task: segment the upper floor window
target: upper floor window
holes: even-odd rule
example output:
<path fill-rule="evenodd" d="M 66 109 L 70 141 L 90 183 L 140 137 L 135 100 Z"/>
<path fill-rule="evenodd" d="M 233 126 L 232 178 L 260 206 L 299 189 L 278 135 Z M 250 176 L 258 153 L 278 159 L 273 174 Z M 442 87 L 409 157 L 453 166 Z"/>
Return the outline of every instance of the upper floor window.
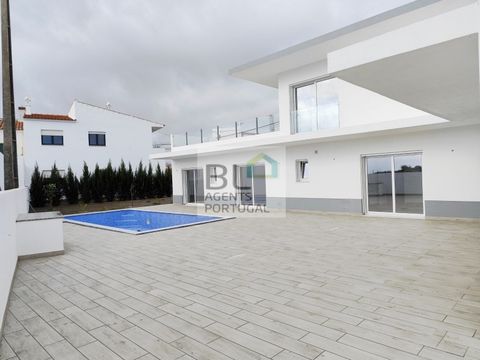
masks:
<path fill-rule="evenodd" d="M 64 145 L 63 132 L 64 131 L 58 130 L 42 130 L 41 133 L 41 144 L 44 145 L 55 145 L 60 146 Z"/>
<path fill-rule="evenodd" d="M 316 81 L 298 86 L 293 88 L 294 105 L 293 118 L 294 132 L 306 132 L 324 129 L 339 128 L 339 104 L 337 95 L 334 84 L 335 79 L 328 79 Z"/>
<path fill-rule="evenodd" d="M 89 132 L 88 136 L 89 142 L 89 146 L 106 146 L 106 134 L 102 132 Z"/>

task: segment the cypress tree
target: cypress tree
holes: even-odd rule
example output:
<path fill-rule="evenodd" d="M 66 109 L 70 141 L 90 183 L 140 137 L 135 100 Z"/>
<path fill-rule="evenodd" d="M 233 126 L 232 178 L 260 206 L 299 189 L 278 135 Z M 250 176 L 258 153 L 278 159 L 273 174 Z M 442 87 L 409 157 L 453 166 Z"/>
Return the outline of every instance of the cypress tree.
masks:
<path fill-rule="evenodd" d="M 44 180 L 42 175 L 39 170 L 38 165 L 36 165 L 33 173 L 31 179 L 30 187 L 29 189 L 31 206 L 36 207 L 42 207 L 46 205 L 47 199 L 44 184 Z"/>
<path fill-rule="evenodd" d="M 67 174 L 64 185 L 65 185 L 64 192 L 65 195 L 69 204 L 74 204 L 78 203 L 79 189 L 79 185 L 78 180 L 74 174 L 70 166 L 68 168 Z"/>
<path fill-rule="evenodd" d="M 163 173 L 159 164 L 157 163 L 153 181 L 154 193 L 155 197 L 163 197 Z"/>
<path fill-rule="evenodd" d="M 166 169 L 165 170 L 163 178 L 164 178 L 164 182 L 165 196 L 170 197 L 172 196 L 172 170 L 170 165 L 167 165 Z"/>
<path fill-rule="evenodd" d="M 102 202 L 103 200 L 104 191 L 103 180 L 103 173 L 100 169 L 98 164 L 96 164 L 95 169 L 92 175 L 91 176 L 90 182 L 91 186 L 90 185 L 93 200 L 96 202 Z"/>
<path fill-rule="evenodd" d="M 105 196 L 108 202 L 109 201 L 113 201 L 117 192 L 116 173 L 112 166 L 111 161 L 109 161 L 107 166 L 103 173 L 104 173 L 104 179 Z"/>
<path fill-rule="evenodd" d="M 155 194 L 154 193 L 154 180 L 153 169 L 151 163 L 149 163 L 148 169 L 146 173 L 145 184 L 145 196 L 148 198 L 154 198 Z"/>
<path fill-rule="evenodd" d="M 91 184 L 91 180 L 90 179 L 91 177 L 88 166 L 85 161 L 84 164 L 81 178 L 80 179 L 79 185 L 81 197 L 83 202 L 85 203 L 89 203 L 91 201 L 92 197 L 90 188 Z"/>
<path fill-rule="evenodd" d="M 116 176 L 118 196 L 120 200 L 127 200 L 129 197 L 130 190 L 130 186 L 128 183 L 128 176 L 126 167 L 124 161 L 122 160 L 116 174 Z"/>
<path fill-rule="evenodd" d="M 135 173 L 134 182 L 134 193 L 136 198 L 141 199 L 145 198 L 145 191 L 146 173 L 144 169 L 142 161 L 140 161 L 139 165 Z"/>
<path fill-rule="evenodd" d="M 128 187 L 128 195 L 127 199 L 132 199 L 134 196 L 135 185 L 134 182 L 134 176 L 135 178 L 132 168 L 131 163 L 129 163 L 128 170 L 127 169 L 126 183 Z"/>

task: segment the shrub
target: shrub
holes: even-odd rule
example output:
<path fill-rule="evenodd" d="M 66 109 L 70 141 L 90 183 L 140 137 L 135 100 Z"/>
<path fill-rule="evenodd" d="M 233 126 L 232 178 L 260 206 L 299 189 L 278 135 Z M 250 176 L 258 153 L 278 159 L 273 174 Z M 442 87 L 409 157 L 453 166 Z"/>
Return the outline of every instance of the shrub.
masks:
<path fill-rule="evenodd" d="M 90 179 L 90 188 L 93 200 L 96 202 L 102 202 L 103 200 L 104 190 L 103 171 L 99 168 L 98 164 L 96 164 L 95 169 Z"/>
<path fill-rule="evenodd" d="M 109 161 L 107 166 L 103 172 L 104 191 L 105 195 L 107 201 L 113 201 L 117 192 L 116 173 L 112 166 L 111 161 Z"/>
<path fill-rule="evenodd" d="M 90 188 L 91 186 L 91 181 L 90 179 L 91 177 L 88 166 L 85 161 L 84 164 L 81 178 L 80 179 L 79 185 L 80 193 L 82 200 L 84 203 L 88 203 L 91 201 L 92 197 Z"/>
<path fill-rule="evenodd" d="M 45 190 L 47 198 L 51 208 L 55 205 L 55 199 L 57 191 L 57 186 L 53 183 L 47 183 L 45 186 Z"/>
<path fill-rule="evenodd" d="M 64 192 L 66 198 L 69 204 L 74 204 L 78 203 L 79 191 L 79 183 L 77 178 L 74 174 L 70 166 L 69 165 L 65 181 L 65 185 Z"/>
<path fill-rule="evenodd" d="M 52 168 L 50 177 L 45 179 L 45 184 L 48 188 L 48 195 L 51 206 L 58 206 L 63 195 L 64 182 L 64 178 L 60 174 L 57 167 L 55 162 Z"/>
<path fill-rule="evenodd" d="M 36 165 L 33 173 L 31 179 L 30 187 L 29 189 L 31 206 L 36 207 L 44 207 L 47 201 L 47 197 L 44 186 L 44 180 L 42 175 L 39 170 L 38 165 Z"/>

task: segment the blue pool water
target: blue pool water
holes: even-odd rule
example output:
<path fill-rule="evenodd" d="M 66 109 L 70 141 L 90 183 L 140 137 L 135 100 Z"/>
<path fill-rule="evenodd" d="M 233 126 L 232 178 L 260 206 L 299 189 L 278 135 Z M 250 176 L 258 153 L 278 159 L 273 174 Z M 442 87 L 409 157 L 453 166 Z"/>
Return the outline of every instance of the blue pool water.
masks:
<path fill-rule="evenodd" d="M 138 234 L 180 227 L 209 222 L 223 220 L 226 218 L 220 217 L 188 214 L 138 210 L 116 210 L 111 211 L 64 216 L 64 220 L 68 222 L 119 231 Z"/>

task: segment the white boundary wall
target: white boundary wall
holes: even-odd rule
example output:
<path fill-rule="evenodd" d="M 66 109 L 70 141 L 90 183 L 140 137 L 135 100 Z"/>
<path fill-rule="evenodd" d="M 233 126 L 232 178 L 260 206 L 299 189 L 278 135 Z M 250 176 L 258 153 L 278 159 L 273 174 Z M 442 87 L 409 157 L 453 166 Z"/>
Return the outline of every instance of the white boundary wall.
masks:
<path fill-rule="evenodd" d="M 4 316 L 8 300 L 10 290 L 17 262 L 17 246 L 16 219 L 19 214 L 28 212 L 28 188 L 21 188 L 19 189 L 9 190 L 0 192 L 0 325 L 3 327 Z"/>

